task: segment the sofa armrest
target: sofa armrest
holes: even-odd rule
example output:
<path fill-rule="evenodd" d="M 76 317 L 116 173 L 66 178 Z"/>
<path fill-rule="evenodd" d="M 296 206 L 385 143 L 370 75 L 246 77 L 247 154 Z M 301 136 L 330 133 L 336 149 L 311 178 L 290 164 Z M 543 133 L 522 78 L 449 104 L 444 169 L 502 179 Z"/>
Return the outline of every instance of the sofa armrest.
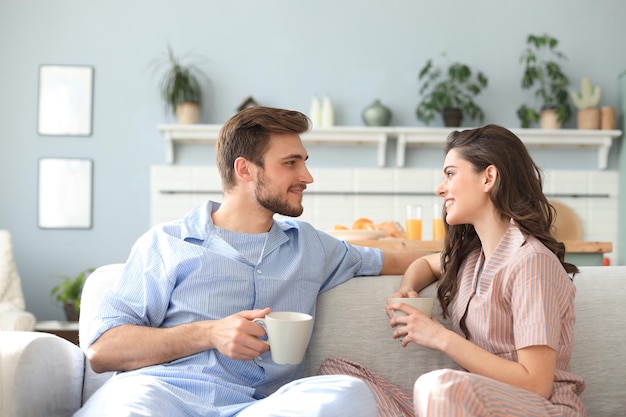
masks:
<path fill-rule="evenodd" d="M 14 309 L 4 312 L 0 317 L 0 330 L 7 331 L 30 331 L 34 330 L 36 323 L 36 317 L 31 313 L 26 311 Z"/>
<path fill-rule="evenodd" d="M 42 416 L 69 416 L 80 407 L 81 403 L 85 358 L 81 350 L 73 344 L 59 337 L 50 334 L 35 332 L 0 331 L 0 364 L 1 390 L 0 415 L 7 417 Z"/>

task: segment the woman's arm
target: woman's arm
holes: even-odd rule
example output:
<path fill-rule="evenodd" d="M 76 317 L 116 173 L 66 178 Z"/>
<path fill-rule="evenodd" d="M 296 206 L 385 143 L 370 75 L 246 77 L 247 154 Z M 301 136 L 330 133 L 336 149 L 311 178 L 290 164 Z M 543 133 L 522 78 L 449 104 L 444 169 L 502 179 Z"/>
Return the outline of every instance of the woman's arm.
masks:
<path fill-rule="evenodd" d="M 126 324 L 112 328 L 101 335 L 89 348 L 87 354 L 90 364 L 95 372 L 117 371 L 125 371 L 168 362 L 209 349 L 217 349 L 221 353 L 234 359 L 247 360 L 253 359 L 269 349 L 266 343 L 258 339 L 266 333 L 261 326 L 251 321 L 255 318 L 262 318 L 271 310 L 267 309 L 243 311 L 220 320 L 202 321 L 180 325 L 168 328 L 158 328 Z"/>
<path fill-rule="evenodd" d="M 397 297 L 402 297 L 417 296 L 417 293 L 441 277 L 440 253 L 432 253 L 417 259 L 409 265 L 404 274 L 397 293 L 392 296 Z"/>
<path fill-rule="evenodd" d="M 398 324 L 403 324 L 394 330 L 394 338 L 406 334 L 402 343 L 405 347 L 410 341 L 429 348 L 441 351 L 462 367 L 470 372 L 481 375 L 534 392 L 546 399 L 550 397 L 556 365 L 557 352 L 553 349 L 546 345 L 530 346 L 517 351 L 518 357 L 517 362 L 500 357 L 483 349 L 443 326 L 434 319 L 429 318 L 411 307 L 399 304 L 397 309 L 406 308 L 410 315 L 393 317 L 389 323 L 393 327 Z"/>
<path fill-rule="evenodd" d="M 410 342 L 441 351 L 466 370 L 478 374 L 534 392 L 546 398 L 550 396 L 556 367 L 557 351 L 546 344 L 537 344 L 517 350 L 517 361 L 509 360 L 494 354 L 478 346 L 440 324 L 436 319 L 432 319 L 405 304 L 387 304 L 387 311 L 401 310 L 408 315 L 391 317 L 390 326 L 396 327 L 393 334 L 395 338 L 406 335 L 402 341 L 404 347 Z M 518 296 L 513 303 L 520 306 L 539 301 L 537 295 L 527 290 L 538 276 L 544 279 L 544 285 L 534 287 L 554 288 L 543 296 L 552 296 L 543 303 L 547 307 L 543 310 L 551 319 L 547 322 L 554 327 L 559 321 L 560 314 L 556 306 L 560 304 L 556 298 L 559 293 L 557 284 L 565 279 L 559 274 L 561 265 L 553 264 L 553 269 L 540 274 L 535 273 L 536 269 L 523 268 L 528 274 L 519 276 L 515 282 L 519 287 L 514 293 Z M 440 276 L 439 258 L 432 256 L 417 260 L 407 271 L 399 290 L 410 295 L 411 291 L 418 291 L 435 276 Z M 515 314 L 518 318 L 524 315 L 523 309 Z"/>

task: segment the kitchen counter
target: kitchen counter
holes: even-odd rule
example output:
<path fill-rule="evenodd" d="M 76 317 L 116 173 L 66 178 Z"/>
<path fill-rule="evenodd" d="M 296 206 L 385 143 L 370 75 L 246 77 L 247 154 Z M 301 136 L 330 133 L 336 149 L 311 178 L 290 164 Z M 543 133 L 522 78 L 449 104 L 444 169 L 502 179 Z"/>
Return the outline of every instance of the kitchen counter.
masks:
<path fill-rule="evenodd" d="M 566 249 L 566 261 L 576 264 L 578 266 L 602 266 L 604 263 L 604 254 L 612 252 L 612 242 L 578 241 L 564 241 Z M 443 248 L 443 241 L 434 241 L 416 240 L 398 239 L 388 238 L 390 239 L 366 240 L 354 240 L 349 242 L 356 245 L 379 248 L 385 250 L 421 250 L 435 252 L 440 252 Z"/>

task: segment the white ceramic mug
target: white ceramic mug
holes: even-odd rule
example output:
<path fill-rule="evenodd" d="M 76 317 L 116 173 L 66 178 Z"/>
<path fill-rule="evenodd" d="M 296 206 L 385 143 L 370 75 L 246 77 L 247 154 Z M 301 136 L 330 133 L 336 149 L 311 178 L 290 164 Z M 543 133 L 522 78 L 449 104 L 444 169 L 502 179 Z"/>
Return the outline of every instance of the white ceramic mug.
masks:
<path fill-rule="evenodd" d="M 420 311 L 429 317 L 432 317 L 432 313 L 434 305 L 434 298 L 420 297 L 415 298 L 391 298 L 391 303 L 404 303 L 409 305 Z M 402 311 L 398 310 L 394 310 L 393 313 L 395 315 L 407 315 Z"/>
<path fill-rule="evenodd" d="M 294 312 L 271 312 L 263 318 L 259 318 L 252 320 L 256 323 L 264 327 L 268 338 L 264 341 L 270 345 L 272 360 L 278 364 L 287 364 L 296 365 L 302 362 L 309 340 L 311 333 L 313 321 L 312 316 L 304 313 Z"/>
<path fill-rule="evenodd" d="M 429 317 L 432 317 L 432 313 L 434 305 L 434 298 L 420 297 L 416 298 L 391 298 L 391 303 L 404 303 L 409 305 L 415 308 L 423 313 Z M 394 317 L 395 316 L 403 315 L 401 316 L 408 315 L 400 310 L 393 310 Z M 399 340 L 402 341 L 404 337 L 400 337 Z"/>

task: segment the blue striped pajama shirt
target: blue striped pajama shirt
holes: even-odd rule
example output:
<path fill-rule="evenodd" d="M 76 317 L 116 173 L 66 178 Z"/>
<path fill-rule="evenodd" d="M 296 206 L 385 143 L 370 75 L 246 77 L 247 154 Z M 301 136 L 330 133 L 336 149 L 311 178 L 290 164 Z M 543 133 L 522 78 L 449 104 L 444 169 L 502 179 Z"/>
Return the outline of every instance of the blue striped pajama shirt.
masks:
<path fill-rule="evenodd" d="M 87 338 L 92 343 L 108 329 L 125 324 L 158 327 L 169 327 L 201 320 L 217 320 L 244 310 L 270 308 L 274 311 L 296 311 L 315 315 L 317 295 L 357 275 L 378 275 L 382 267 L 382 253 L 376 249 L 352 246 L 315 229 L 307 223 L 290 220 L 275 222 L 267 234 L 234 234 L 229 237 L 239 239 L 240 250 L 236 250 L 220 235 L 209 214 L 219 207 L 219 203 L 208 201 L 190 212 L 184 219 L 154 227 L 137 240 L 132 249 L 120 279 L 105 296 L 98 320 L 92 327 L 93 331 Z M 105 384 L 93 397 L 108 395 L 111 402 L 119 403 L 119 409 L 138 407 L 137 415 L 226 416 L 235 415 L 253 401 L 267 397 L 285 384 L 302 377 L 303 365 L 277 365 L 272 362 L 270 351 L 251 361 L 234 360 L 212 349 L 167 363 L 118 374 Z M 88 416 L 93 415 L 104 399 L 89 400 L 81 412 Z M 261 258 L 248 260 L 255 251 Z"/>

